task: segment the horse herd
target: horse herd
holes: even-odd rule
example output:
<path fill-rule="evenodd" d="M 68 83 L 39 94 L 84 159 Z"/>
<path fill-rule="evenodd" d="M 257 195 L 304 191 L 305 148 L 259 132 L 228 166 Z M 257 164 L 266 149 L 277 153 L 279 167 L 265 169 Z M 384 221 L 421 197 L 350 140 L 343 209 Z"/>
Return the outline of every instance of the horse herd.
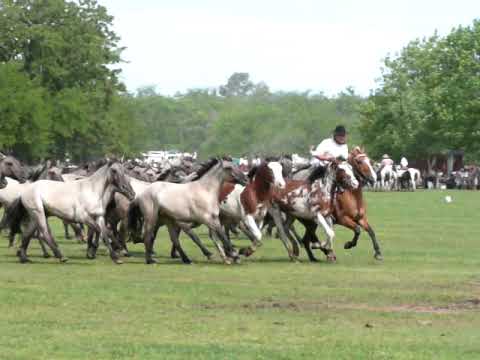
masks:
<path fill-rule="evenodd" d="M 31 240 L 38 238 L 45 258 L 50 256 L 48 249 L 62 262 L 68 261 L 55 240 L 48 222 L 49 217 L 54 216 L 63 220 L 66 232 L 72 226 L 79 241 L 83 241 L 83 231 L 87 230 L 86 255 L 87 259 L 95 259 L 100 240 L 105 245 L 113 262 L 120 264 L 123 256 L 129 257 L 128 242 L 143 243 L 145 248 L 145 263 L 150 264 L 156 263 L 154 244 L 159 227 L 166 226 L 172 244 L 171 257 L 180 257 L 185 264 L 191 262 L 179 239 L 181 233 L 186 234 L 209 260 L 213 255 L 196 234 L 195 229 L 204 224 L 208 229 L 210 239 L 225 264 L 238 263 L 241 258 L 253 255 L 262 244 L 263 230 L 271 231 L 274 225 L 291 261 L 299 260 L 301 244 L 311 261 L 318 261 L 313 250 L 320 249 L 329 261 L 336 261 L 333 249 L 334 224 L 342 225 L 354 231 L 353 239 L 344 244 L 345 249 L 355 248 L 362 228 L 368 233 L 372 241 L 375 259 L 382 260 L 382 253 L 374 231 L 368 221 L 362 191 L 367 186 L 373 186 L 377 181 L 377 175 L 367 154 L 358 146 L 350 152 L 348 159 L 339 159 L 323 167 L 314 167 L 293 173 L 291 165 L 283 158 L 269 158 L 249 169 L 240 168 L 227 158 L 214 158 L 202 163 L 192 162 L 181 168 L 155 169 L 144 168 L 132 162 L 104 161 L 93 163 L 69 173 L 48 163 L 31 169 L 20 164 L 15 158 L 8 156 L 0 159 L 0 203 L 5 209 L 0 228 L 9 231 L 10 246 L 14 246 L 16 234 L 21 234 L 21 241 L 16 254 L 22 263 L 30 262 L 27 251 Z M 238 248 L 232 243 L 231 232 L 243 232 L 252 243 L 246 247 Z M 297 221 L 305 227 L 304 235 L 300 236 L 293 225 Z M 324 231 L 324 240 L 320 241 L 316 234 L 317 226 Z"/>

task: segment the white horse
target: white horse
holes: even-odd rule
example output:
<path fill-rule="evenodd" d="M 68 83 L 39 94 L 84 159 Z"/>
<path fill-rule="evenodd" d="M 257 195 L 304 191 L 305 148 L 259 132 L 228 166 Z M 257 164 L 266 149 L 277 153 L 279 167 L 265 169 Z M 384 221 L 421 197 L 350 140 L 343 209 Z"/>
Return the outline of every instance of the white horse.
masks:
<path fill-rule="evenodd" d="M 62 262 L 68 261 L 60 251 L 51 233 L 47 220 L 47 216 L 56 216 L 62 219 L 77 223 L 83 223 L 99 232 L 110 253 L 112 260 L 117 263 L 121 263 L 117 255 L 113 250 L 107 234 L 104 217 L 106 208 L 114 192 L 120 192 L 130 199 L 134 198 L 135 194 L 125 174 L 121 164 L 109 162 L 86 179 L 70 182 L 62 182 L 46 180 L 41 180 L 31 184 L 12 205 L 7 211 L 7 222 L 12 232 L 19 232 L 21 223 L 27 223 L 22 232 L 22 243 L 17 255 L 21 262 L 29 262 L 27 251 L 30 240 L 34 233 L 38 229 L 39 235 L 49 246 L 57 258 Z M 87 254 L 94 257 L 96 249 L 89 247 Z"/>
<path fill-rule="evenodd" d="M 394 169 L 392 165 L 385 165 L 380 171 L 380 182 L 379 187 L 380 185 L 380 190 L 384 191 L 391 190 L 395 188 L 397 183 L 397 174 Z"/>

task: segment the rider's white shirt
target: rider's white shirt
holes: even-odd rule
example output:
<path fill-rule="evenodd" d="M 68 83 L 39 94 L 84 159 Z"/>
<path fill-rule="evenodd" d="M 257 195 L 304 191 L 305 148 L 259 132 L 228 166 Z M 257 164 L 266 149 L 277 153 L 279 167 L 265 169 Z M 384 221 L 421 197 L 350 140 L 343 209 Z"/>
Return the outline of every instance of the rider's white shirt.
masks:
<path fill-rule="evenodd" d="M 344 159 L 348 159 L 348 144 L 337 144 L 333 138 L 327 138 L 320 143 L 314 151 L 310 151 L 312 156 L 323 155 L 330 155 L 335 157 L 335 158 L 339 157 L 343 157 Z M 325 161 L 321 161 L 314 157 L 311 161 L 311 164 L 319 164 L 324 166 L 329 162 Z"/>
<path fill-rule="evenodd" d="M 407 168 L 408 166 L 408 162 L 406 158 L 404 157 L 403 156 L 400 162 L 400 164 L 403 168 Z"/>

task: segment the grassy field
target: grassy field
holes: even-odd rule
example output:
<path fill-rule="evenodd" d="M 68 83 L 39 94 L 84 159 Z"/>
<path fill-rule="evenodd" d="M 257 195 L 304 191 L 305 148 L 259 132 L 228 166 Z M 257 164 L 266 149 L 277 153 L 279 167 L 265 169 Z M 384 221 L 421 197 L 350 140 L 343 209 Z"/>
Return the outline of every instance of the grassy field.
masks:
<path fill-rule="evenodd" d="M 156 249 L 161 264 L 153 266 L 143 265 L 143 245 L 130 246 L 135 256 L 120 266 L 113 265 L 102 248 L 96 261 L 85 260 L 84 246 L 64 239 L 59 221 L 53 221 L 55 233 L 63 251 L 71 260 L 66 264 L 59 264 L 55 259 L 42 259 L 37 244 L 33 242 L 30 251 L 33 264 L 21 265 L 3 240 L 0 247 L 0 359 L 356 359 L 480 359 L 480 223 L 480 192 L 448 192 L 454 199 L 449 205 L 442 201 L 447 192 L 410 193 L 368 193 L 370 218 L 383 248 L 385 260 L 381 263 L 375 262 L 369 236 L 362 234 L 357 248 L 350 251 L 343 250 L 343 243 L 352 237 L 349 231 L 338 227 L 335 245 L 338 262 L 310 264 L 303 253 L 301 263 L 290 263 L 279 240 L 265 238 L 265 246 L 253 257 L 236 266 L 224 266 L 217 260 L 208 263 L 186 237 L 181 240 L 196 264 L 188 266 L 167 258 L 169 242 L 164 231 L 160 232 Z M 207 243 L 205 228 L 198 231 Z"/>

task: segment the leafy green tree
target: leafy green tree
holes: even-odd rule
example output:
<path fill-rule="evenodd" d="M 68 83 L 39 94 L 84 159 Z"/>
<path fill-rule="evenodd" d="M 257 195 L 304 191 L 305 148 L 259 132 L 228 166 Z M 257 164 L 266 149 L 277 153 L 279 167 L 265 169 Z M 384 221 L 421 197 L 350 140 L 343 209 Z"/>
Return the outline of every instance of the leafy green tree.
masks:
<path fill-rule="evenodd" d="M 478 153 L 480 141 L 480 119 L 477 114 L 480 109 L 480 80 L 478 75 L 480 71 L 480 21 L 476 20 L 468 27 L 459 27 L 443 38 L 436 34 L 428 39 L 412 41 L 403 49 L 398 57 L 385 59 L 385 68 L 379 87 L 362 109 L 362 120 L 360 128 L 365 143 L 375 156 L 387 151 L 396 156 L 405 155 L 413 157 L 427 158 L 437 153 L 453 149 L 461 149 L 469 153 Z"/>

